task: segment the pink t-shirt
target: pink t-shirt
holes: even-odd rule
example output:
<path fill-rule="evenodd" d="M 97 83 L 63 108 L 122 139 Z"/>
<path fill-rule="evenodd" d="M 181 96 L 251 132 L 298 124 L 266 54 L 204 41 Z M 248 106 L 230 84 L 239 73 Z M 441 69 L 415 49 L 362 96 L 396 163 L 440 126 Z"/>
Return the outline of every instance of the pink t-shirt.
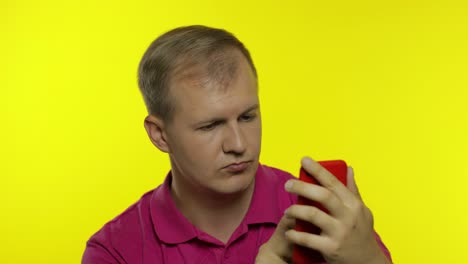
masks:
<path fill-rule="evenodd" d="M 137 202 L 106 225 L 89 239 L 82 260 L 82 264 L 112 264 L 116 263 L 137 264 L 147 264 L 168 263 L 172 264 L 187 263 L 233 263 L 237 264 L 248 263 L 254 263 L 259 247 L 269 239 L 273 233 L 285 210 L 297 201 L 297 197 L 288 193 L 284 190 L 284 183 L 293 177 L 289 173 L 267 166 L 259 165 L 256 176 L 255 189 L 249 209 L 245 217 L 226 244 L 198 229 L 186 219 L 176 207 L 170 193 L 170 188 L 172 177 L 170 172 L 162 185 L 147 193 Z M 389 252 L 376 234 L 377 239 L 385 254 L 389 257 Z"/>

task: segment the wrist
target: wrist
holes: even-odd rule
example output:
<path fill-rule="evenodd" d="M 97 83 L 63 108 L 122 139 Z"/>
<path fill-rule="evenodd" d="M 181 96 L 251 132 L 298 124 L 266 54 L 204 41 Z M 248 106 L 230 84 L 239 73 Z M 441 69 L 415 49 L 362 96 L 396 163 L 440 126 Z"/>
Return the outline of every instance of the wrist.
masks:
<path fill-rule="evenodd" d="M 365 263 L 367 264 L 392 264 L 392 263 L 387 257 L 381 249 L 377 246 L 378 247 L 373 255 L 368 262 Z"/>

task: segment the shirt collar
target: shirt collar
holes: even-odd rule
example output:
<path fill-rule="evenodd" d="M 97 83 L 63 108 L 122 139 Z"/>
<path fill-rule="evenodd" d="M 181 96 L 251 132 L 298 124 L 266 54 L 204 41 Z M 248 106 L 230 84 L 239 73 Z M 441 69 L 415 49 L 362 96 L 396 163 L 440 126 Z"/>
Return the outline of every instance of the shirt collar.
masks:
<path fill-rule="evenodd" d="M 172 174 L 169 172 L 165 179 L 164 183 L 158 188 L 154 192 L 151 199 L 150 207 L 152 220 L 155 231 L 163 243 L 176 244 L 185 242 L 197 236 L 197 232 L 195 228 L 182 214 L 176 207 L 170 192 L 170 188 L 172 180 Z"/>
<path fill-rule="evenodd" d="M 162 242 L 170 244 L 176 244 L 188 241 L 198 236 L 201 232 L 191 223 L 183 215 L 177 208 L 172 197 L 170 189 L 172 178 L 170 171 L 165 179 L 164 183 L 158 188 L 154 192 L 151 198 L 150 207 L 152 220 L 155 231 Z M 283 214 L 279 206 L 274 202 L 278 200 L 278 192 L 276 182 L 272 173 L 268 170 L 269 168 L 259 164 L 256 174 L 254 191 L 250 206 L 242 224 L 254 224 L 269 223 L 278 224 Z"/>
<path fill-rule="evenodd" d="M 259 164 L 256 174 L 254 193 L 247 213 L 244 219 L 244 224 L 256 224 L 269 223 L 278 224 L 283 214 L 278 202 L 281 196 L 278 192 L 283 189 L 282 185 L 285 184 L 277 182 L 279 179 L 273 170 L 268 167 Z"/>

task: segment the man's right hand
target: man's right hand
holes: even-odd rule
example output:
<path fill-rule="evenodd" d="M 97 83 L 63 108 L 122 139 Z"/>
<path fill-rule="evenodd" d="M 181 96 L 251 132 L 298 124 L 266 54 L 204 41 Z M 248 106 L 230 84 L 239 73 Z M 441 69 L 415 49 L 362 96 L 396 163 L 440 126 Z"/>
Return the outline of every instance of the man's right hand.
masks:
<path fill-rule="evenodd" d="M 295 219 L 284 215 L 279 223 L 272 236 L 266 243 L 261 246 L 257 255 L 255 262 L 257 264 L 285 264 L 290 263 L 292 256 L 292 250 L 293 244 L 287 240 L 285 236 L 285 232 L 295 227 Z"/>

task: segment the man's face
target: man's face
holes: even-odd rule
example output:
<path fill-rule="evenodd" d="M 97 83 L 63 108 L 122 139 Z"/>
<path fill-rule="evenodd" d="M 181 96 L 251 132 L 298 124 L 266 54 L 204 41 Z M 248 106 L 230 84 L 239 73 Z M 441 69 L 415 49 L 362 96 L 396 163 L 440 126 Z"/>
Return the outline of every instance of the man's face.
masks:
<path fill-rule="evenodd" d="M 250 67 L 244 57 L 239 55 L 238 68 L 234 77 L 225 88 L 220 88 L 217 82 L 198 77 L 181 80 L 173 82 L 171 88 L 171 98 L 174 98 L 176 109 L 172 121 L 165 128 L 174 181 L 186 188 L 196 191 L 221 194 L 231 194 L 245 190 L 252 184 L 258 165 L 261 143 L 261 120 L 256 79 Z"/>

